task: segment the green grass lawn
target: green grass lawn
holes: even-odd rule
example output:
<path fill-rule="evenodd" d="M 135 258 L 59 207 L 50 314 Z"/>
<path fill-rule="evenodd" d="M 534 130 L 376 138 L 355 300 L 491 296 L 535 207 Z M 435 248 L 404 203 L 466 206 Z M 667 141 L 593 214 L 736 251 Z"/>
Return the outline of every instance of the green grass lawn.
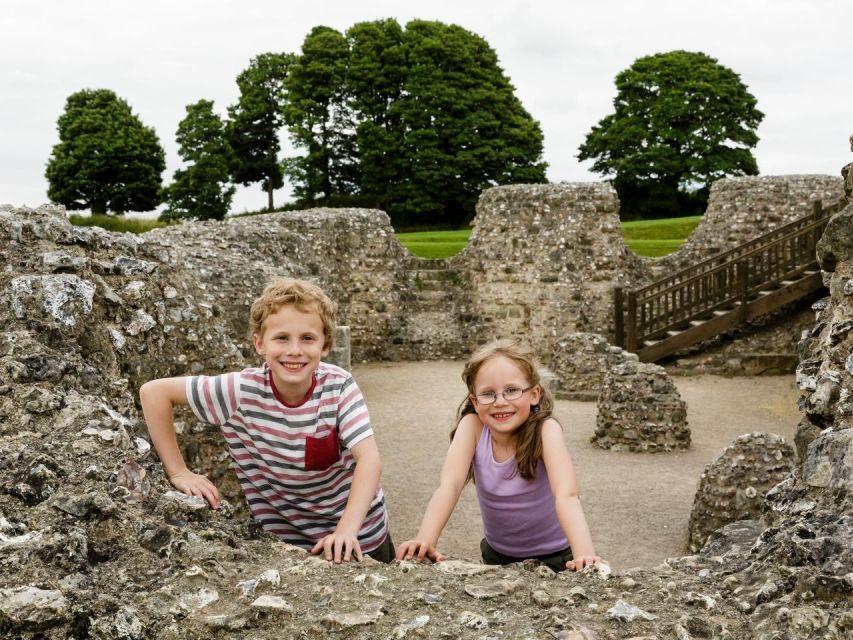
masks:
<path fill-rule="evenodd" d="M 621 224 L 624 238 L 628 241 L 635 240 L 683 240 L 687 238 L 701 221 L 702 216 L 685 217 L 650 220 L 644 220 L 625 222 Z"/>
<path fill-rule="evenodd" d="M 622 223 L 623 236 L 629 247 L 639 255 L 649 257 L 659 257 L 675 251 L 692 232 L 702 219 L 700 215 L 690 217 L 634 221 Z M 426 258 L 445 258 L 459 253 L 465 246 L 470 235 L 470 229 L 461 230 L 402 233 L 396 234 L 402 244 L 415 255 Z"/>
<path fill-rule="evenodd" d="M 461 230 L 397 233 L 396 236 L 405 247 L 416 256 L 434 259 L 450 257 L 460 252 L 465 247 L 471 232 L 470 228 Z"/>
<path fill-rule="evenodd" d="M 639 255 L 650 257 L 663 256 L 676 250 L 690 234 L 700 222 L 701 216 L 691 217 L 635 221 L 621 223 L 623 235 L 628 246 Z M 434 259 L 450 257 L 460 252 L 465 246 L 471 233 L 470 229 L 447 231 L 431 231 L 400 233 L 396 234 L 401 243 L 413 254 L 421 257 Z M 84 216 L 72 215 L 68 218 L 74 225 L 97 226 L 113 231 L 140 233 L 168 225 L 155 219 L 138 219 L 107 215 Z"/>

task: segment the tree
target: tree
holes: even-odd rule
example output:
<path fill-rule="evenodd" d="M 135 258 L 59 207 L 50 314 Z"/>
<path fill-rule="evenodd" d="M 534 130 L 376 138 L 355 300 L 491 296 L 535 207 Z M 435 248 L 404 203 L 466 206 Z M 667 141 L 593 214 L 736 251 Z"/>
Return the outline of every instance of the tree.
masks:
<path fill-rule="evenodd" d="M 500 184 L 545 181 L 545 164 L 542 160 L 543 136 L 539 125 L 522 106 L 490 46 L 482 38 L 458 26 L 419 20 L 409 22 L 403 31 L 394 20 L 357 24 L 347 32 L 351 47 L 349 85 L 358 124 L 356 134 L 361 194 L 375 198 L 388 211 L 396 225 L 427 224 L 461 225 L 473 216 L 476 199 L 484 189 Z"/>
<path fill-rule="evenodd" d="M 302 202 L 311 203 L 341 195 L 350 194 L 356 190 L 356 167 L 354 137 L 354 124 L 348 102 L 346 80 L 349 51 L 347 42 L 341 33 L 328 27 L 317 26 L 303 40 L 302 51 L 292 66 L 287 81 L 287 99 L 286 118 L 294 145 L 307 151 L 306 155 L 296 158 L 288 165 L 295 193 Z"/>
<path fill-rule="evenodd" d="M 175 172 L 173 183 L 164 189 L 164 198 L 168 204 L 167 209 L 160 216 L 160 220 L 191 219 L 223 219 L 228 213 L 235 188 L 229 185 L 229 160 L 231 151 L 225 137 L 223 120 L 213 110 L 213 101 L 201 100 L 186 107 L 187 116 L 179 123 L 176 136 L 179 147 L 179 153 L 188 166 Z"/>
<path fill-rule="evenodd" d="M 402 195 L 401 188 L 409 177 L 408 164 L 402 157 L 406 132 L 400 109 L 404 83 L 408 73 L 403 29 L 395 19 L 357 23 L 346 32 L 350 53 L 347 73 L 347 85 L 351 94 L 351 105 L 357 116 L 355 136 L 360 194 L 373 202 L 373 206 L 390 211 L 394 202 Z"/>
<path fill-rule="evenodd" d="M 456 25 L 416 20 L 407 24 L 405 36 L 409 71 L 404 87 L 401 110 L 407 130 L 404 154 L 411 167 L 408 197 L 397 201 L 393 208 L 410 215 L 416 212 L 429 213 L 431 218 L 456 226 L 471 219 L 478 195 L 487 188 L 501 184 L 544 182 L 546 164 L 542 161 L 543 137 L 539 123 L 532 118 L 514 94 L 514 89 L 498 64 L 497 55 L 484 39 Z"/>
<path fill-rule="evenodd" d="M 294 145 L 307 153 L 287 161 L 285 167 L 301 203 L 310 204 L 327 201 L 369 203 L 387 210 L 395 225 L 430 224 L 460 225 L 473 215 L 475 201 L 484 188 L 514 182 L 541 182 L 545 180 L 541 128 L 515 97 L 513 88 L 498 64 L 496 54 L 482 38 L 457 26 L 437 22 L 411 21 L 404 31 L 394 19 L 354 24 L 344 35 L 328 27 L 316 27 L 308 34 L 287 78 L 287 123 Z"/>
<path fill-rule="evenodd" d="M 756 101 L 737 74 L 702 52 L 673 51 L 640 58 L 616 76 L 617 95 L 613 102 L 615 113 L 605 116 L 588 134 L 578 153 L 579 160 L 594 159 L 592 170 L 605 176 L 612 176 L 624 210 L 642 217 L 684 215 L 703 210 L 707 202 L 707 193 L 712 182 L 727 175 L 756 175 L 759 169 L 751 151 L 758 142 L 756 130 L 764 115 L 756 108 Z"/>
<path fill-rule="evenodd" d="M 128 211 L 150 211 L 160 203 L 161 174 L 165 169 L 165 155 L 153 128 L 146 127 L 132 111 L 128 103 L 108 89 L 81 90 L 68 97 L 64 111 L 57 123 L 60 142 L 54 146 L 46 168 L 49 199 L 73 210 L 90 209 L 93 214 L 104 214 L 109 211 L 121 214 Z"/>
<path fill-rule="evenodd" d="M 285 53 L 264 53 L 252 59 L 248 68 L 236 78 L 240 93 L 239 102 L 228 109 L 230 119 L 226 127 L 226 138 L 233 152 L 231 172 L 234 181 L 246 185 L 261 181 L 263 190 L 268 193 L 268 209 L 273 210 L 273 191 L 283 186 L 283 175 L 278 154 L 280 150 L 279 133 L 284 124 L 284 113 L 286 102 L 285 83 L 294 55 Z"/>

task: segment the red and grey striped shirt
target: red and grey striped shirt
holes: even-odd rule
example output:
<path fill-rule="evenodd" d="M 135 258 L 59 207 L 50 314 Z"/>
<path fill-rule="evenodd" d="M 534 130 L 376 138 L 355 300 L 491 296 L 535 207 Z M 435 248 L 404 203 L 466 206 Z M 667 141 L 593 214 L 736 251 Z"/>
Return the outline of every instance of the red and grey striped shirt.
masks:
<path fill-rule="evenodd" d="M 351 448 L 373 434 L 366 405 L 354 378 L 344 369 L 321 361 L 315 373 L 313 386 L 301 404 L 287 405 L 278 395 L 267 366 L 216 376 L 187 377 L 186 389 L 189 405 L 200 420 L 221 426 L 237 476 L 253 515 L 265 529 L 291 544 L 310 549 L 318 540 L 334 531 L 346 507 L 355 468 Z M 383 490 L 378 487 L 357 538 L 363 552 L 372 551 L 380 545 L 388 533 L 388 521 Z"/>

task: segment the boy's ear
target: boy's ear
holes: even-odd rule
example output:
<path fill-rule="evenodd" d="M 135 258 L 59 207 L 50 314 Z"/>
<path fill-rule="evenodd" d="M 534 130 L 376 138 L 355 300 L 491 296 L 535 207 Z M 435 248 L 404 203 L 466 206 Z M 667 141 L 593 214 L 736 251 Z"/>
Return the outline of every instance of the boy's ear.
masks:
<path fill-rule="evenodd" d="M 253 345 L 257 354 L 263 356 L 264 354 L 263 349 L 263 345 L 262 336 L 256 333 L 253 333 L 252 336 Z"/>

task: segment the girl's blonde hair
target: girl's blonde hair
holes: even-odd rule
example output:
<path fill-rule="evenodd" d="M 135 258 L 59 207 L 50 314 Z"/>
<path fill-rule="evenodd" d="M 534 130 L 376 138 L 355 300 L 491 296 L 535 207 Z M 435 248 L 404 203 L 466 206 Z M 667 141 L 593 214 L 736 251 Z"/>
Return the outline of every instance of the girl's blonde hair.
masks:
<path fill-rule="evenodd" d="M 515 457 L 518 473 L 526 480 L 534 480 L 537 463 L 542 457 L 542 443 L 541 432 L 544 421 L 551 417 L 553 412 L 553 399 L 548 389 L 543 386 L 535 364 L 533 352 L 515 340 L 502 339 L 491 342 L 478 348 L 467 361 L 463 370 L 462 378 L 469 392 L 458 408 L 456 425 L 451 433 L 451 441 L 454 436 L 460 420 L 466 415 L 476 412 L 471 396 L 475 394 L 474 384 L 478 372 L 486 362 L 497 357 L 505 357 L 516 365 L 527 380 L 527 386 L 540 386 L 540 398 L 537 410 L 531 412 L 528 418 L 512 435 L 516 450 Z M 469 470 L 469 480 L 473 476 Z"/>

